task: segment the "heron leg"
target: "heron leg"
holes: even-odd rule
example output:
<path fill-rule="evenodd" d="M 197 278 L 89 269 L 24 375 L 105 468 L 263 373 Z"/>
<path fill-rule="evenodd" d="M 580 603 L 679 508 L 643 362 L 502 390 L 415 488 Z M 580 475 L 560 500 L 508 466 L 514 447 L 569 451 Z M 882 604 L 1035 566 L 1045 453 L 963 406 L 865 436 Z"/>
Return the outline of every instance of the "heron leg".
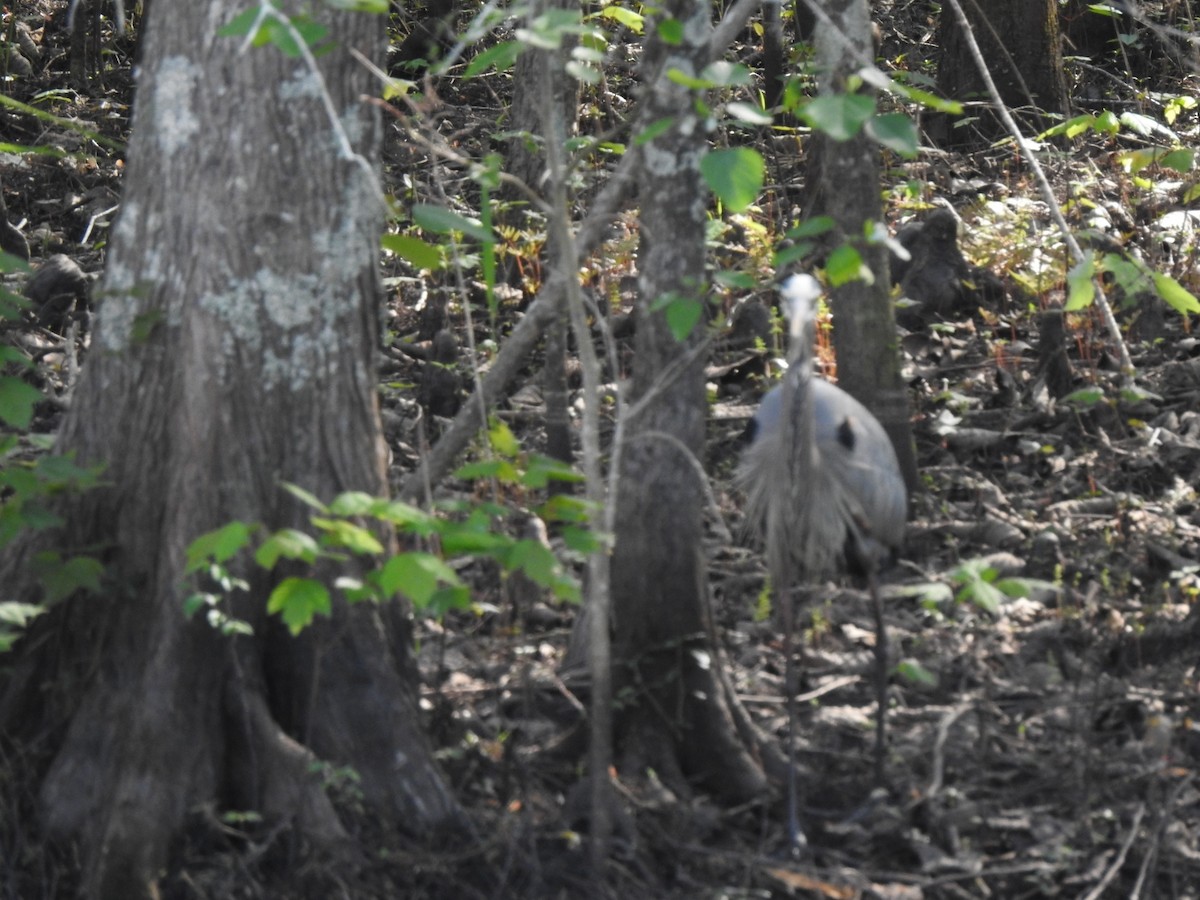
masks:
<path fill-rule="evenodd" d="M 877 787 L 886 787 L 886 724 L 888 700 L 887 695 L 889 668 L 888 655 L 888 646 L 882 599 L 874 567 L 868 567 L 867 578 L 872 604 L 876 631 L 875 652 L 876 672 L 875 670 L 877 708 L 876 725 L 876 738 L 874 758 L 874 779 Z"/>
<path fill-rule="evenodd" d="M 784 588 L 779 591 L 783 630 L 783 648 L 785 659 L 785 704 L 787 723 L 787 758 L 786 789 L 788 848 L 793 855 L 801 855 L 807 849 L 807 838 L 800 822 L 796 752 L 797 725 L 796 697 L 799 687 L 797 656 L 797 643 L 795 637 L 795 588 Z"/>

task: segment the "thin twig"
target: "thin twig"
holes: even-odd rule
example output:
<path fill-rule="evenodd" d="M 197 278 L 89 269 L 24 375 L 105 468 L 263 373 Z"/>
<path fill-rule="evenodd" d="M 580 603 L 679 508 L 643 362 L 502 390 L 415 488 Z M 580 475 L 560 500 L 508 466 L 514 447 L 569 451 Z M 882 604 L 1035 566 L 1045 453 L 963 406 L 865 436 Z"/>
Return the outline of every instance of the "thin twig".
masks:
<path fill-rule="evenodd" d="M 725 524 L 703 464 L 679 437 L 660 430 L 652 429 L 637 433 L 629 442 L 655 440 L 664 442 L 676 450 L 693 471 L 705 494 L 706 503 L 713 520 L 718 539 L 727 544 L 733 544 L 733 536 Z"/>
<path fill-rule="evenodd" d="M 1099 900 L 1119 872 L 1138 834 L 1139 827 L 1145 812 L 1145 803 L 1139 805 L 1135 813 L 1134 818 L 1127 835 L 1116 857 L 1112 862 L 1101 879 L 1092 890 L 1085 895 L 1081 900 Z"/>
<path fill-rule="evenodd" d="M 965 703 L 952 708 L 948 714 L 939 722 L 933 750 L 933 763 L 931 780 L 925 794 L 926 799 L 930 799 L 939 794 L 944 781 L 945 761 L 945 747 L 951 727 L 960 718 L 971 709 L 971 704 Z"/>
<path fill-rule="evenodd" d="M 605 510 L 615 502 L 615 493 L 607 492 L 601 469 L 600 412 L 600 366 L 585 315 L 577 268 L 578 252 L 569 217 L 564 123 L 554 95 L 555 80 L 567 77 L 555 54 L 543 51 L 542 98 L 543 119 L 549 138 L 545 143 L 552 198 L 550 225 L 559 257 L 555 262 L 556 276 L 564 282 L 565 305 L 576 340 L 583 382 L 584 400 L 581 435 L 586 492 L 593 505 L 589 523 L 595 532 L 604 526 Z M 601 880 L 609 858 L 612 829 L 610 770 L 613 756 L 612 671 L 610 629 L 610 557 L 607 547 L 599 546 L 588 558 L 587 606 L 593 623 L 588 636 L 589 673 L 591 678 L 589 768 L 591 780 L 590 816 L 591 862 L 594 876 Z M 618 419 L 620 415 L 620 389 L 617 393 Z"/>

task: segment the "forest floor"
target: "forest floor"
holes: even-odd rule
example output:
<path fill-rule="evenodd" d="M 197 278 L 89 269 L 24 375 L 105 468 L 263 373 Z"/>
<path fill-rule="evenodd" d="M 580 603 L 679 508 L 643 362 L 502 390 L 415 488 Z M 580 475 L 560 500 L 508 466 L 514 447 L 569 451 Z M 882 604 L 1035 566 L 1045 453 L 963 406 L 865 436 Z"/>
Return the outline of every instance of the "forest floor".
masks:
<path fill-rule="evenodd" d="M 1151 296 L 1126 295 L 1121 317 L 1136 371 L 1137 392 L 1123 386 L 1112 341 L 1093 309 L 1068 316 L 1065 340 L 1047 348 L 1043 308 L 1063 299 L 1064 253 L 1027 170 L 1008 148 L 972 153 L 931 152 L 888 169 L 889 218 L 897 226 L 942 197 L 963 217 L 963 252 L 1010 287 L 1008 302 L 901 335 L 921 478 L 900 563 L 886 578 L 886 618 L 891 654 L 885 789 L 877 790 L 873 774 L 875 694 L 871 603 L 846 585 L 813 586 L 797 747 L 808 854 L 796 860 L 788 852 L 779 802 L 728 810 L 704 795 L 674 794 L 647 773 L 617 773 L 623 806 L 611 897 L 1200 897 L 1200 671 L 1200 498 L 1200 345 L 1189 322 Z M 562 670 L 574 610 L 547 599 L 505 591 L 497 574 L 475 563 L 462 571 L 475 585 L 476 610 L 418 624 L 423 702 L 442 763 L 478 829 L 473 838 L 441 853 L 410 845 L 357 817 L 367 855 L 353 870 L 306 858 L 300 848 L 220 837 L 200 826 L 179 848 L 163 884 L 165 897 L 576 897 L 595 890 L 579 834 L 584 695 Z M 710 591 L 725 662 L 743 704 L 763 731 L 785 738 L 782 643 L 775 625 L 761 613 L 762 560 L 739 540 L 739 499 L 730 485 L 742 428 L 764 384 L 744 374 L 760 362 L 732 352 L 712 360 L 714 401 L 706 461 L 720 515 L 711 515 L 708 544 Z M 69 254 L 89 273 L 101 270 L 103 236 L 120 198 L 121 157 L 56 124 L 2 112 L 7 140 L 63 148 L 69 156 L 0 156 L 0 173 L 11 219 L 29 237 L 35 265 L 57 251 Z M 1193 179 L 1152 167 L 1140 182 L 1122 168 L 1119 152 L 1147 147 L 1145 137 L 1126 134 L 1046 151 L 1057 196 L 1072 197 L 1073 224 L 1106 234 L 1197 293 L 1195 202 L 1181 199 Z M 12 94 L 124 141 L 130 100 L 129 46 L 116 41 L 111 68 L 84 93 L 69 81 L 60 2 L 44 2 L 43 60 Z M 420 363 L 390 354 L 381 387 L 398 480 L 410 471 L 419 443 L 411 428 Z M 41 354 L 42 403 L 32 431 L 52 432 L 76 370 L 58 335 L 30 324 L 21 345 Z M 502 109 L 490 89 L 459 97 L 444 83 L 438 116 L 466 147 L 485 147 Z M 804 174 L 794 134 L 762 138 L 779 209 L 791 210 Z M 528 449 L 542 441 L 536 359 L 501 412 Z M 928 44 L 931 26 L 907 4 L 883 4 L 884 58 Z M 391 330 L 397 341 L 416 328 L 416 275 L 389 258 Z M 628 230 L 598 256 L 597 266 L 628 302 L 633 260 Z M 388 169 L 396 185 L 429 169 L 419 150 L 391 144 Z M 74 879 L 28 857 L 23 865 L 42 866 L 43 897 Z M 1195 110 L 1171 123 L 1182 144 L 1196 146 Z M 1195 77 L 1175 70 L 1163 95 L 1194 95 Z M 441 491 L 469 495 L 470 484 L 449 483 Z M 501 314 L 517 316 L 519 288 Z M 1069 388 L 1055 396 L 1052 372 Z"/>

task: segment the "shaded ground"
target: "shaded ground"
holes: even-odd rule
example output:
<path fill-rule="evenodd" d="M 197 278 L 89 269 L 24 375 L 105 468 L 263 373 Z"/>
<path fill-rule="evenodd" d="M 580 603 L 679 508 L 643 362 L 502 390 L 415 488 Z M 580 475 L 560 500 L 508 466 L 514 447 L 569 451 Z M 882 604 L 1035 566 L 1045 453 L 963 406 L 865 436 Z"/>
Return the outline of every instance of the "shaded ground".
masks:
<path fill-rule="evenodd" d="M 1007 283 L 1007 300 L 903 337 L 925 493 L 916 498 L 906 551 L 889 581 L 888 624 L 897 670 L 891 678 L 888 791 L 872 794 L 872 618 L 864 595 L 832 585 L 813 589 L 799 753 L 810 858 L 788 861 L 779 808 L 719 809 L 703 797 L 676 797 L 644 773 L 620 773 L 626 806 L 611 896 L 652 897 L 883 896 L 889 897 L 1196 896 L 1200 893 L 1200 820 L 1196 597 L 1200 587 L 1200 346 L 1184 321 L 1151 297 L 1128 297 L 1140 396 L 1122 394 L 1109 341 L 1089 311 L 1070 317 L 1059 354 L 1047 351 L 1039 308 L 1061 297 L 1064 257 L 1026 172 L 1007 150 L 970 157 L 934 155 L 888 174 L 897 224 L 935 198 L 948 199 L 965 221 L 965 254 Z M 447 771 L 477 824 L 462 846 L 435 853 L 374 830 L 349 779 L 334 780 L 341 804 L 370 852 L 353 863 L 316 859 L 278 834 L 199 811 L 164 886 L 169 897 L 571 897 L 592 888 L 578 836 L 584 804 L 572 794 L 580 763 L 583 688 L 561 671 L 573 612 L 501 584 L 494 571 L 470 568 L 480 611 L 420 628 L 425 710 Z M 745 374 L 762 364 L 743 351 L 716 355 L 708 465 L 723 521 L 710 521 L 710 582 L 732 676 L 749 713 L 768 732 L 784 736 L 780 639 L 773 625 L 757 614 L 763 575 L 760 557 L 737 542 L 739 514 L 728 484 L 741 428 L 763 385 Z M 60 127 L 1 112 L 5 140 L 62 147 L 71 157 L 0 157 L 9 214 L 29 238 L 35 262 L 65 251 L 91 273 L 102 265 L 102 237 L 120 188 L 119 156 Z M 1074 183 L 1074 224 L 1104 232 L 1196 292 L 1195 239 L 1184 193 L 1191 179 L 1153 168 L 1149 186 L 1133 183 L 1110 152 L 1145 143 L 1129 133 L 1100 147 L 1074 146 L 1050 163 L 1060 197 Z M 120 138 L 129 87 L 118 66 L 87 96 L 67 88 L 66 34 L 52 21 L 36 36 L 45 53 L 38 69 L 9 92 Z M 73 877 L 69 849 L 40 847 L 30 832 L 1 828 L 0 897 L 68 897 Z M 419 453 L 418 361 L 390 352 L 381 387 L 398 479 Z M 32 430 L 52 432 L 76 369 L 62 332 L 30 325 L 17 340 L 40 360 L 48 397 Z M 438 112 L 468 153 L 483 147 L 497 119 L 497 98 L 475 85 Z M 419 330 L 424 282 L 389 258 L 391 329 L 400 340 Z M 773 208 L 790 209 L 803 175 L 794 135 L 772 138 Z M 528 381 L 502 412 L 529 448 L 542 441 L 535 360 Z M 608 297 L 624 298 L 631 261 L 628 233 L 619 229 L 592 286 Z M 1030 583 L 989 610 L 966 594 L 987 597 L 986 588 L 962 574 L 979 560 Z M 883 46 L 918 46 L 928 23 L 908 6 L 889 10 Z M 387 152 L 393 181 L 431 170 L 427 156 L 396 143 Z M 33 808 L 24 788 L 3 778 L 0 792 L 10 824 Z M 753 235 L 728 236 L 720 253 L 728 260 L 754 260 Z M 1055 360 L 1071 391 L 1096 386 L 1097 397 L 1055 397 Z M 1186 145 L 1196 127 L 1193 113 L 1174 124 Z M 442 171 L 448 194 L 463 187 L 460 173 Z M 449 324 L 461 337 L 465 326 L 452 305 Z M 538 240 L 531 232 L 512 243 L 529 250 Z M 1182 94 L 1191 83 L 1177 75 L 1169 90 Z M 536 279 L 527 257 L 515 268 Z"/>

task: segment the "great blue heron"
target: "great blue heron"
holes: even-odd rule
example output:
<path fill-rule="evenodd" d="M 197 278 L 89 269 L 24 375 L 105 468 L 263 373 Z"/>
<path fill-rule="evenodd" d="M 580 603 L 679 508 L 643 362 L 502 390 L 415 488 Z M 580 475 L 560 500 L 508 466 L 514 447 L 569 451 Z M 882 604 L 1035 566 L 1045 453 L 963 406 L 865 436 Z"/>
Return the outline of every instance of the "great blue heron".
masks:
<path fill-rule="evenodd" d="M 752 442 L 743 455 L 737 478 L 746 498 L 746 520 L 763 538 L 771 582 L 779 598 L 787 647 L 789 722 L 794 719 L 791 638 L 794 625 L 792 591 L 803 579 L 817 579 L 842 568 L 867 579 L 874 600 L 877 629 L 877 657 L 880 667 L 876 773 L 882 775 L 886 676 L 886 650 L 881 608 L 874 576 L 881 562 L 901 544 L 908 500 L 895 451 L 880 423 L 863 405 L 840 388 L 813 375 L 812 364 L 819 283 L 809 275 L 793 275 L 779 287 L 789 325 L 788 369 L 782 382 L 765 396 L 753 420 Z M 802 842 L 795 811 L 794 765 L 789 765 L 789 815 L 793 841 Z"/>

